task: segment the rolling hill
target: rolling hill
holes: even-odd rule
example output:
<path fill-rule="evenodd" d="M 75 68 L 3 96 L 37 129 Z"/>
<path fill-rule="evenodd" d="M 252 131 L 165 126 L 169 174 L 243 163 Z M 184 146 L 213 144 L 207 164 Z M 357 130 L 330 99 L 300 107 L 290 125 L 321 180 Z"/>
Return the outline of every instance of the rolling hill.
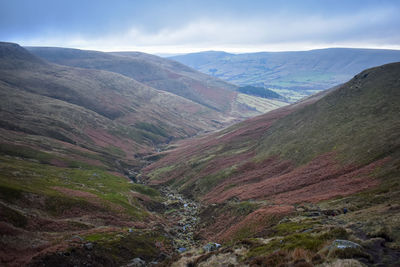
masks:
<path fill-rule="evenodd" d="M 231 119 L 254 116 L 262 113 L 261 110 L 271 110 L 271 106 L 282 106 L 286 104 L 275 101 L 269 102 L 265 100 L 261 101 L 251 101 L 245 104 L 235 91 L 238 87 L 228 83 L 197 71 L 177 62 L 148 54 L 137 52 L 123 52 L 107 53 L 95 51 L 88 51 L 75 49 L 44 47 L 28 47 L 27 49 L 33 54 L 46 60 L 57 64 L 90 69 L 95 69 L 104 70 L 117 73 L 131 78 L 156 89 L 169 92 L 195 102 L 208 108 L 232 117 Z"/>
<path fill-rule="evenodd" d="M 265 52 L 255 53 L 233 54 L 213 51 L 188 54 L 171 57 L 173 59 L 196 69 L 202 72 L 241 86 L 252 85 L 272 89 L 292 101 L 296 101 L 305 96 L 309 95 L 318 91 L 327 89 L 338 84 L 345 82 L 364 69 L 392 62 L 400 61 L 400 51 L 394 50 L 362 49 L 338 48 L 324 49 L 293 52 Z"/>
<path fill-rule="evenodd" d="M 34 265 L 41 265 L 43 258 L 52 266 L 62 264 L 73 265 L 84 261 L 88 264 L 112 266 L 124 264 L 137 255 L 153 261 L 165 253 L 174 253 L 171 238 L 164 236 L 166 227 L 156 228 L 157 224 L 164 225 L 165 221 L 161 215 L 152 212 L 163 208 L 162 199 L 159 192 L 144 185 L 131 183 L 137 178 L 138 171 L 146 162 L 146 156 L 155 151 L 159 145 L 178 138 L 193 136 L 203 131 L 215 130 L 227 121 L 227 115 L 171 93 L 160 91 L 122 75 L 107 71 L 77 68 L 52 64 L 33 55 L 19 45 L 10 43 L 0 43 L 0 234 L 0 266 L 21 266 L 30 262 Z M 57 259 L 47 258 L 46 254 L 57 255 Z M 147 247 L 145 254 L 137 247 Z M 109 249 L 116 247 L 124 249 L 116 251 Z M 86 256 L 89 251 L 92 256 L 89 260 Z M 155 241 L 160 246 L 154 247 Z"/>
<path fill-rule="evenodd" d="M 41 116 L 55 120 L 60 119 L 63 123 L 51 123 L 57 127 L 70 124 L 68 128 L 58 131 L 63 134 L 73 130 L 96 126 L 103 129 L 110 124 L 114 124 L 114 131 L 126 137 L 130 135 L 135 142 L 152 146 L 168 139 L 191 136 L 196 134 L 200 131 L 214 129 L 224 123 L 227 117 L 211 109 L 170 93 L 159 91 L 127 77 L 106 71 L 81 69 L 50 64 L 31 55 L 24 49 L 12 44 L 2 44 L 2 56 L 1 81 L 7 89 L 1 91 L 9 96 L 8 105 L 3 105 L 5 113 L 2 117 L 4 124 L 12 124 L 19 119 L 25 123 L 18 123 L 20 129 L 35 132 L 34 120 L 22 115 L 36 115 L 39 119 Z M 80 114 L 68 118 L 70 111 L 63 112 L 61 103 L 68 105 L 68 109 L 73 109 L 72 105 L 77 107 L 76 112 L 88 112 L 87 116 Z M 46 108 L 41 108 L 37 102 L 27 103 L 32 97 L 41 98 L 44 102 L 58 101 L 55 105 L 47 104 Z M 71 142 L 78 143 L 88 139 L 78 135 L 85 133 L 76 133 L 76 140 Z M 17 103 L 19 97 L 26 98 L 25 102 Z M 14 58 L 20 57 L 21 62 L 16 65 Z M 49 125 L 37 123 L 38 127 L 46 127 Z M 99 116 L 98 120 L 92 117 Z M 38 134 L 44 131 L 37 130 Z M 87 129 L 82 131 L 91 132 Z M 54 117 L 50 116 L 54 113 Z"/>
<path fill-rule="evenodd" d="M 215 266 L 219 264 L 254 266 L 311 266 L 320 264 L 387 265 L 400 265 L 400 183 L 400 119 L 400 63 L 389 64 L 363 71 L 346 83 L 318 93 L 294 104 L 278 108 L 282 102 L 237 93 L 228 88 L 218 89 L 228 84 L 199 73 L 172 61 L 140 53 L 109 53 L 53 48 L 37 48 L 36 53 L 43 53 L 42 58 L 15 44 L 0 42 L 0 266 L 113 266 L 153 264 L 168 266 Z M 178 83 L 189 90 L 197 81 L 201 86 L 187 95 L 180 96 L 157 88 Z M 228 97 L 222 102 L 213 98 L 203 90 L 208 82 L 211 92 L 233 92 L 234 101 Z M 263 113 L 274 110 L 215 132 L 218 128 L 243 118 L 239 113 L 245 111 L 247 116 Z M 344 244 L 353 246 L 342 249 L 335 246 Z M 214 131 L 207 135 L 195 136 L 205 131 Z M 214 250 L 218 241 L 223 248 Z"/>
<path fill-rule="evenodd" d="M 220 132 L 193 140 L 183 141 L 164 153 L 164 157 L 144 170 L 151 184 L 167 184 L 189 197 L 206 204 L 207 208 L 203 211 L 199 235 L 208 241 L 213 240 L 227 244 L 244 244 L 245 250 L 241 257 L 256 266 L 268 266 L 269 261 L 289 264 L 300 258 L 312 265 L 337 257 L 324 252 L 323 248 L 334 239 L 349 239 L 362 244 L 363 252 L 339 256 L 346 258 L 354 258 L 366 264 L 399 262 L 400 229 L 395 221 L 400 217 L 400 211 L 389 207 L 399 204 L 400 150 L 400 63 L 393 63 L 363 71 L 345 84 L 320 93 L 297 103 L 242 122 Z M 370 246 L 379 237 L 382 245 Z M 302 248 L 301 256 L 294 255 Z"/>

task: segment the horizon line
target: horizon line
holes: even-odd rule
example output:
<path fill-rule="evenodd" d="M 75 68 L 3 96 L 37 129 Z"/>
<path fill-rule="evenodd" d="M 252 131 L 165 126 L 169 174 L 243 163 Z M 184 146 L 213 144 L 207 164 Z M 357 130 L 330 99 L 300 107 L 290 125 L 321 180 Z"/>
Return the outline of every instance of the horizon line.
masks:
<path fill-rule="evenodd" d="M 92 46 L 85 46 L 73 45 L 69 46 L 51 45 L 53 44 L 45 45 L 29 44 L 25 45 L 21 42 L 9 41 L 0 41 L 3 42 L 14 43 L 24 47 L 38 47 L 55 48 L 76 49 L 90 51 L 107 52 L 111 53 L 120 52 L 138 52 L 156 55 L 166 56 L 187 54 L 209 52 L 222 52 L 232 54 L 268 53 L 291 52 L 303 52 L 328 49 L 354 49 L 377 50 L 387 50 L 400 51 L 400 45 L 381 46 L 371 45 L 373 46 L 351 45 L 337 45 L 329 46 L 325 45 L 319 46 L 304 47 L 283 49 L 275 49 L 261 48 L 255 49 L 249 48 L 217 47 L 210 47 L 192 48 L 189 46 L 174 51 L 169 49 L 166 47 L 153 47 L 149 46 L 145 47 L 118 47 L 104 48 Z"/>

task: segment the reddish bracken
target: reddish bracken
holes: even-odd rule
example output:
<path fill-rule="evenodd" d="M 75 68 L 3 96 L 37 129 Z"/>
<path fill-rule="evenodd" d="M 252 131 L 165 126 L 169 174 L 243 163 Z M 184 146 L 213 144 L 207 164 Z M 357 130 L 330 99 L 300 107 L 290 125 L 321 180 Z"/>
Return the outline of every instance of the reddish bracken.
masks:
<path fill-rule="evenodd" d="M 264 207 L 257 210 L 251 213 L 244 217 L 236 217 L 228 214 L 222 215 L 217 217 L 215 222 L 211 228 L 203 230 L 202 236 L 211 240 L 216 240 L 221 242 L 228 241 L 233 239 L 243 230 L 247 231 L 247 234 L 256 234 L 261 232 L 265 229 L 269 227 L 278 220 L 295 210 L 294 209 L 293 206 L 285 205 L 280 206 L 274 206 Z"/>
<path fill-rule="evenodd" d="M 245 155 L 251 156 L 245 153 L 252 153 L 253 149 L 252 146 L 256 145 L 258 140 L 264 135 L 272 124 L 277 120 L 284 117 L 293 112 L 320 99 L 327 92 L 324 92 L 299 103 L 277 109 L 260 116 L 247 120 L 232 127 L 228 132 L 222 131 L 200 138 L 193 138 L 184 140 L 176 143 L 177 148 L 169 151 L 165 157 L 150 165 L 143 170 L 143 174 L 147 174 L 156 169 L 173 165 L 180 162 L 187 162 L 188 159 L 200 156 L 204 158 L 213 154 L 219 155 L 223 152 L 217 149 L 223 145 L 223 150 L 228 151 L 233 146 L 239 150 L 243 148 Z M 181 174 L 187 171 L 190 166 L 180 166 L 174 169 L 174 173 L 167 173 L 150 182 L 156 184 L 166 182 L 172 179 L 177 179 L 181 178 Z M 243 157 L 240 152 L 238 163 L 242 163 Z M 200 173 L 196 175 L 200 178 L 204 176 Z"/>
<path fill-rule="evenodd" d="M 225 156 L 217 156 L 222 152 L 215 150 L 222 144 L 231 144 L 232 146 L 245 147 L 250 143 L 255 143 L 276 120 L 292 112 L 292 109 L 284 107 L 280 109 L 272 111 L 265 115 L 254 118 L 246 121 L 246 127 L 241 127 L 226 134 L 220 132 L 204 138 L 188 139 L 177 143 L 178 148 L 170 151 L 165 157 L 144 169 L 144 174 L 149 173 L 153 170 L 166 166 L 174 165 L 178 162 L 187 162 L 187 160 L 198 155 L 207 155 L 216 152 L 216 159 L 210 162 L 206 169 L 196 175 L 199 179 L 211 173 L 217 169 L 221 170 L 221 166 L 227 167 L 232 166 L 238 163 L 242 163 L 248 160 L 254 156 L 254 150 L 250 148 L 241 153 Z M 181 177 L 182 173 L 186 172 L 192 166 L 184 165 L 174 169 L 173 172 L 169 172 L 150 182 L 156 184 L 163 183 L 173 179 Z M 230 149 L 225 147 L 224 150 Z"/>
<path fill-rule="evenodd" d="M 211 203 L 217 203 L 222 202 L 233 197 L 237 197 L 242 200 L 251 199 L 267 199 L 277 204 L 292 204 L 306 201 L 311 202 L 316 202 L 338 196 L 344 196 L 358 192 L 375 186 L 379 183 L 370 175 L 374 170 L 389 160 L 388 158 L 377 161 L 366 166 L 341 166 L 335 159 L 334 153 L 329 153 L 316 158 L 306 165 L 301 167 L 295 168 L 288 164 L 280 164 L 276 162 L 267 165 L 255 166 L 253 170 L 244 173 L 227 180 L 204 196 L 204 200 Z M 225 189 L 231 184 L 235 184 L 235 187 L 227 190 Z M 268 171 L 272 168 L 272 172 Z"/>
<path fill-rule="evenodd" d="M 137 144 L 130 140 L 124 138 L 120 138 L 116 136 L 109 134 L 106 130 L 102 129 L 95 129 L 88 127 L 85 130 L 85 134 L 87 134 L 95 143 L 97 145 L 101 147 L 107 148 L 108 147 L 116 147 L 120 149 L 125 152 L 127 158 L 132 157 L 137 151 Z"/>

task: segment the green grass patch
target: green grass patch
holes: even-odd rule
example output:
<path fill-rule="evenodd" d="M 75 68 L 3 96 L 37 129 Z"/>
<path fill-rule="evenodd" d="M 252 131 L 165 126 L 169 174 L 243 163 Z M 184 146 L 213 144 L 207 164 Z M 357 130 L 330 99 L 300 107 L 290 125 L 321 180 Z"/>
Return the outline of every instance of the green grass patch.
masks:
<path fill-rule="evenodd" d="M 169 172 L 173 170 L 176 167 L 173 165 L 168 165 L 170 166 L 166 166 L 159 168 L 158 168 L 154 170 L 150 173 L 147 175 L 149 176 L 151 180 L 156 180 L 164 175 Z"/>
<path fill-rule="evenodd" d="M 53 214 L 60 214 L 60 210 L 64 210 L 75 206 L 88 208 L 92 208 L 88 202 L 83 199 L 67 197 L 53 188 L 54 186 L 89 192 L 98 196 L 102 201 L 101 205 L 112 210 L 112 205 L 106 204 L 109 202 L 116 204 L 124 208 L 124 212 L 136 218 L 143 218 L 146 214 L 139 205 L 135 205 L 135 201 L 130 194 L 132 187 L 128 180 L 118 176 L 113 175 L 102 169 L 88 169 L 64 168 L 27 161 L 20 159 L 5 157 L 0 157 L 0 167 L 2 171 L 0 174 L 0 196 L 7 201 L 20 198 L 25 191 L 39 195 L 44 195 L 50 201 L 45 205 L 47 210 Z M 156 194 L 151 190 L 147 190 L 147 194 Z"/>
<path fill-rule="evenodd" d="M 283 236 L 283 235 L 287 235 L 313 228 L 315 224 L 315 222 L 310 222 L 306 223 L 302 222 L 303 223 L 290 222 L 286 222 L 288 223 L 282 223 L 278 224 L 275 228 L 276 232 L 276 235 Z"/>
<path fill-rule="evenodd" d="M 166 211 L 165 212 L 164 214 L 166 215 L 179 211 L 176 209 L 170 209 Z"/>
<path fill-rule="evenodd" d="M 144 130 L 148 132 L 150 132 L 157 135 L 165 137 L 168 137 L 168 133 L 162 128 L 153 124 L 144 122 L 138 122 L 133 125 L 137 128 Z"/>
<path fill-rule="evenodd" d="M 238 203 L 232 203 L 230 206 L 232 213 L 238 216 L 244 216 L 249 214 L 257 209 L 260 205 L 257 203 L 249 201 L 242 201 Z"/>
<path fill-rule="evenodd" d="M 297 234 L 290 235 L 285 237 L 272 240 L 267 244 L 258 246 L 251 248 L 246 257 L 249 258 L 260 256 L 265 256 L 277 250 L 288 250 L 290 251 L 296 248 L 301 248 L 316 252 L 321 248 L 325 241 L 316 235 L 308 234 L 301 234 L 297 233 Z"/>
<path fill-rule="evenodd" d="M 203 156 L 191 158 L 189 161 L 191 168 L 196 168 L 202 166 L 206 166 L 204 165 L 216 156 L 213 154 L 209 155 L 204 157 Z"/>
<path fill-rule="evenodd" d="M 164 247 L 170 247 L 170 240 L 163 236 L 160 232 L 155 231 L 135 230 L 131 233 L 123 232 L 115 232 L 97 233 L 85 236 L 85 240 L 92 242 L 97 242 L 96 247 L 101 248 L 108 257 L 114 258 L 117 262 L 122 263 L 121 260 L 129 260 L 136 257 L 140 257 L 145 260 L 149 260 L 153 259 L 159 255 L 160 249 L 156 247 L 156 243 L 163 244 Z"/>
<path fill-rule="evenodd" d="M 53 165 L 53 161 L 57 161 L 62 162 L 66 166 L 70 168 L 101 169 L 106 169 L 102 166 L 94 166 L 90 164 L 83 162 L 64 157 L 59 156 L 54 154 L 41 151 L 26 146 L 2 143 L 0 146 L 0 155 L 7 155 L 9 156 L 35 160 L 42 164 L 46 164 Z M 97 159 L 101 158 L 93 155 L 93 158 Z M 88 153 L 84 153 L 85 157 L 88 156 Z M 75 153 L 78 150 L 74 150 Z M 124 152 L 121 150 L 122 154 Z"/>
<path fill-rule="evenodd" d="M 311 251 L 316 252 L 321 248 L 325 241 L 321 236 L 317 236 L 310 234 L 306 234 L 298 233 L 296 234 L 290 235 L 284 238 L 283 241 L 283 247 L 284 249 L 293 250 L 296 248 L 303 248 Z"/>
<path fill-rule="evenodd" d="M 232 166 L 232 167 L 227 168 L 220 171 L 214 174 L 209 175 L 204 177 L 200 179 L 196 185 L 196 186 L 202 194 L 206 193 L 215 186 L 233 174 L 236 170 L 236 166 Z"/>
<path fill-rule="evenodd" d="M 116 155 L 117 155 L 121 157 L 126 157 L 126 153 L 120 148 L 115 146 L 110 146 L 105 149 L 111 154 Z"/>
<path fill-rule="evenodd" d="M 298 231 L 313 225 L 307 223 L 303 224 L 296 225 L 292 223 L 279 224 L 279 225 L 275 227 L 278 231 L 277 235 L 278 234 L 286 234 L 286 235 L 272 240 L 266 244 L 262 244 L 254 245 L 245 257 L 250 258 L 260 256 L 265 256 L 277 250 L 283 250 L 292 251 L 297 248 L 300 248 L 314 252 L 318 252 L 323 246 L 327 242 L 336 239 L 345 239 L 349 236 L 347 232 L 342 228 L 335 228 L 331 229 L 326 232 L 316 233 L 295 233 L 290 231 Z"/>
<path fill-rule="evenodd" d="M 0 146 L 0 154 L 29 159 L 35 159 L 39 161 L 41 163 L 50 163 L 51 159 L 55 158 L 51 154 L 43 152 L 33 149 L 29 147 L 18 145 L 1 143 Z"/>
<path fill-rule="evenodd" d="M 141 184 L 132 184 L 130 187 L 132 190 L 137 192 L 148 196 L 152 198 L 160 197 L 160 193 L 157 190 L 145 185 Z"/>

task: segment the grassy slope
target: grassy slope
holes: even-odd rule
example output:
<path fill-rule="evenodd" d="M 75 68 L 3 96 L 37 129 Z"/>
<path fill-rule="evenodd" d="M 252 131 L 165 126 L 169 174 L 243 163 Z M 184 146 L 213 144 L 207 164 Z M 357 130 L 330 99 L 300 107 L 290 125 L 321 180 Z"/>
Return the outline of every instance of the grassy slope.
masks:
<path fill-rule="evenodd" d="M 342 160 L 347 163 L 364 164 L 387 156 L 399 149 L 400 131 L 400 121 L 398 117 L 400 113 L 400 108 L 398 104 L 400 99 L 399 64 L 392 64 L 361 72 L 352 80 L 312 105 L 306 107 L 298 112 L 293 113 L 274 124 L 262 138 L 262 145 L 257 149 L 261 157 L 278 155 L 282 158 L 291 160 L 299 164 L 304 164 L 319 155 L 334 150 Z"/>
<path fill-rule="evenodd" d="M 400 113 L 400 63 L 394 63 L 364 71 L 344 85 L 298 104 L 282 108 L 236 125 L 214 135 L 195 140 L 184 142 L 146 170 L 152 183 L 168 183 L 190 196 L 212 203 L 221 203 L 204 212 L 202 233 L 204 237 L 226 241 L 239 241 L 249 237 L 273 237 L 277 235 L 283 236 L 266 245 L 265 241 L 251 243 L 248 259 L 270 254 L 277 249 L 292 250 L 299 247 L 314 255 L 333 238 L 350 238 L 358 242 L 372 244 L 368 238 L 390 235 L 388 246 L 397 251 L 400 241 L 400 229 L 393 222 L 399 215 L 398 210 L 390 207 L 394 203 L 398 204 L 400 155 L 399 151 Z M 293 213 L 300 203 L 311 203 L 317 206 L 308 210 L 337 209 L 340 215 L 343 206 L 355 212 L 341 217 L 348 225 L 342 225 L 339 232 L 323 234 L 330 228 L 340 223 L 335 220 L 331 221 L 318 218 L 312 222 L 321 226 L 310 234 L 296 234 L 302 231 L 297 229 L 282 234 L 277 224 L 284 216 L 289 216 L 291 222 L 309 223 L 303 212 Z M 257 210 L 249 209 L 243 214 L 236 214 L 237 204 L 247 201 L 259 206 Z M 385 254 L 386 261 L 398 260 L 397 256 L 392 257 Z M 371 211 L 379 215 L 370 220 L 367 216 Z M 354 220 L 358 220 L 358 231 L 354 227 Z M 289 257 L 284 253 L 277 258 Z M 306 225 L 303 230 L 311 227 Z"/>
<path fill-rule="evenodd" d="M 255 109 L 254 116 L 256 116 L 258 111 L 258 113 L 265 113 L 267 112 L 278 108 L 287 105 L 287 103 L 277 100 L 267 99 L 246 94 L 238 93 L 237 97 L 237 101 L 239 104 L 246 105 Z"/>

